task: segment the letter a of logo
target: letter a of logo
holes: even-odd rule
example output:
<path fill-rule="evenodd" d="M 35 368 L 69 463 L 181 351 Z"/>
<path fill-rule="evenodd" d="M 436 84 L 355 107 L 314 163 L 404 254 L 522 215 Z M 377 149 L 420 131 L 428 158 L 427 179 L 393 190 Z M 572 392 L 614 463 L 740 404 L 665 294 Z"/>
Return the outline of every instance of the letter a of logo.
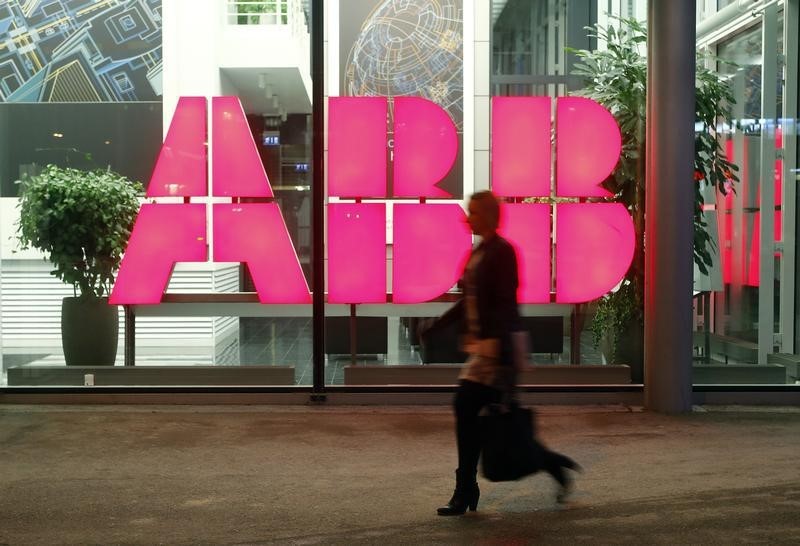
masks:
<path fill-rule="evenodd" d="M 261 303 L 311 303 L 311 297 L 296 253 L 292 244 L 283 217 L 276 202 L 214 204 L 214 262 L 246 262 Z M 273 193 L 256 148 L 238 97 L 214 97 L 212 103 L 213 195 L 220 197 L 273 197 Z"/>
<path fill-rule="evenodd" d="M 150 203 L 142 205 L 127 246 L 115 284 L 109 298 L 110 304 L 155 304 L 160 302 L 176 262 L 202 262 L 207 260 L 205 204 L 156 204 Z M 205 142 L 207 138 L 206 109 L 208 104 L 204 97 L 181 97 L 179 101 L 148 186 L 147 197 L 207 195 L 207 159 Z"/>
<path fill-rule="evenodd" d="M 188 202 L 181 204 L 152 203 L 143 205 L 133 229 L 110 300 L 111 304 L 155 304 L 160 302 L 176 262 L 202 262 L 207 260 L 206 223 L 206 204 L 188 203 L 189 197 L 206 198 L 208 194 L 207 159 L 207 100 L 203 97 L 183 97 L 179 101 L 147 190 L 147 197 L 179 196 Z M 213 204 L 213 249 L 215 262 L 247 262 L 261 303 L 310 303 L 310 293 L 277 203 L 238 203 L 239 197 L 272 199 L 273 193 L 259 158 L 238 97 L 215 97 L 212 102 L 213 196 L 233 198 L 234 202 Z"/>

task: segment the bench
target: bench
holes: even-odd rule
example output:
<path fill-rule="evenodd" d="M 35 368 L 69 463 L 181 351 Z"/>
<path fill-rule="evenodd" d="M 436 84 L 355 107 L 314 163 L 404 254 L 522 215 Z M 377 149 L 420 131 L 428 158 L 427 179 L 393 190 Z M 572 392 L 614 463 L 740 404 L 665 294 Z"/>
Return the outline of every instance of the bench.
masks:
<path fill-rule="evenodd" d="M 787 379 L 787 370 L 783 365 L 769 364 L 762 365 L 756 364 L 694 364 L 692 370 L 692 383 L 697 384 L 785 384 Z"/>
<path fill-rule="evenodd" d="M 459 323 L 455 323 L 426 333 L 421 340 L 416 341 L 420 346 L 421 361 L 426 364 L 440 362 L 461 363 L 466 360 L 467 355 L 460 350 L 462 334 Z M 532 353 L 546 353 L 555 354 L 563 352 L 564 328 L 564 316 L 522 316 L 521 321 L 523 329 L 528 332 L 531 349 Z M 412 340 L 417 340 L 416 330 L 410 332 Z M 412 320 L 411 324 L 416 329 L 416 322 Z"/>
<path fill-rule="evenodd" d="M 742 362 L 758 362 L 758 343 L 748 341 L 730 336 L 712 333 L 700 332 L 695 332 L 694 339 L 694 344 L 697 346 L 705 342 L 705 336 L 708 336 L 709 349 L 711 354 L 718 354 L 724 357 L 726 364 L 729 358 Z"/>
<path fill-rule="evenodd" d="M 787 383 L 797 383 L 800 379 L 800 355 L 787 353 L 775 353 L 767 355 L 767 362 L 770 364 L 775 364 L 784 366 L 787 371 Z"/>
<path fill-rule="evenodd" d="M 461 364 L 429 364 L 427 365 L 352 365 L 344 367 L 344 385 L 457 385 Z M 519 376 L 519 384 L 543 385 L 560 384 L 570 385 L 603 384 L 630 384 L 630 368 L 624 365 L 530 365 Z"/>
<path fill-rule="evenodd" d="M 355 341 L 355 354 L 360 355 L 375 355 L 388 354 L 388 321 L 386 317 L 334 317 L 325 317 L 325 335 L 326 339 L 325 352 L 332 355 L 351 355 L 353 341 Z M 351 323 L 355 324 L 355 333 L 350 331 Z"/>
<path fill-rule="evenodd" d="M 142 366 L 23 366 L 8 369 L 8 386 L 82 386 L 87 384 L 87 375 L 93 376 L 93 384 L 99 386 L 183 386 L 258 385 L 294 385 L 294 366 L 200 366 L 144 365 Z"/>

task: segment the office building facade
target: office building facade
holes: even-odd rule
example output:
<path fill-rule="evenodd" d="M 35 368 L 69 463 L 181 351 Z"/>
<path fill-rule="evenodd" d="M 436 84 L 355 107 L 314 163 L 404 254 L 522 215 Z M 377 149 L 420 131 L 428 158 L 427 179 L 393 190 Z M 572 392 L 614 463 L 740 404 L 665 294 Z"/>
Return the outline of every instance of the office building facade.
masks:
<path fill-rule="evenodd" d="M 573 237 L 594 249 L 569 261 L 570 207 L 601 204 L 598 195 L 560 194 L 559 177 L 568 164 L 590 161 L 579 154 L 605 144 L 592 125 L 569 156 L 557 117 L 564 98 L 588 95 L 586 54 L 615 46 L 596 29 L 633 33 L 649 26 L 646 0 L 419 0 L 257 1 L 121 0 L 106 2 L 18 1 L 0 7 L 0 204 L 0 387 L 6 395 L 161 392 L 229 393 L 233 401 L 257 392 L 304 399 L 337 393 L 362 394 L 380 402 L 400 393 L 424 400 L 446 400 L 463 358 L 455 329 L 422 339 L 418 333 L 458 297 L 457 272 L 469 247 L 459 217 L 470 193 L 500 187 L 500 179 L 516 169 L 529 173 L 535 139 L 513 138 L 505 146 L 499 105 L 532 104 L 499 99 L 548 98 L 547 155 L 545 190 L 503 193 L 518 242 L 547 254 L 530 254 L 523 277 L 539 266 L 544 288 L 523 298 L 522 310 L 531 338 L 531 367 L 521 378 L 527 389 L 565 402 L 582 393 L 602 400 L 637 401 L 647 380 L 647 327 L 621 337 L 635 346 L 623 358 L 610 356 L 608 342 L 592 334 L 601 301 L 626 288 L 621 275 L 599 293 L 585 298 L 566 296 L 566 271 L 574 267 L 580 288 L 599 275 L 600 266 L 579 259 L 607 259 L 617 245 L 587 224 Z M 732 91 L 731 118 L 711 128 L 727 158 L 738 168 L 724 192 L 697 175 L 673 190 L 703 194 L 702 220 L 712 259 L 703 270 L 695 265 L 692 294 L 685 294 L 687 339 L 684 365 L 696 393 L 720 393 L 745 402 L 744 392 L 792 396 L 800 378 L 796 237 L 798 1 L 696 1 L 694 39 L 700 65 Z M 85 170 L 110 169 L 144 184 L 143 207 L 197 206 L 203 219 L 200 258 L 176 261 L 163 294 L 153 277 L 142 281 L 157 288 L 158 302 L 120 298 L 117 364 L 96 368 L 66 363 L 62 346 L 62 300 L 74 290 L 54 277 L 44 254 L 21 246 L 17 238 L 21 181 L 51 164 Z M 156 166 L 168 164 L 185 113 L 208 130 L 194 151 L 205 172 L 196 192 L 163 190 Z M 223 175 L 228 165 L 241 167 L 240 150 L 265 172 L 261 190 L 242 189 Z M 276 211 L 279 222 L 236 231 L 224 210 Z M 651 36 L 632 47 L 645 69 L 656 48 L 669 55 L 670 40 L 651 43 L 659 20 L 650 20 Z M 306 301 L 266 294 L 292 274 L 306 293 Z M 378 104 L 381 128 L 346 125 L 367 104 Z M 416 104 L 434 136 L 426 149 L 409 116 Z M 347 177 L 360 168 L 378 189 L 352 190 Z M 328 297 L 322 308 L 311 303 L 316 283 Z M 238 131 L 223 132 L 223 119 L 242 118 Z M 647 153 L 629 164 L 643 179 Z M 202 98 L 199 114 L 187 114 L 191 97 Z M 527 211 L 543 211 L 538 224 L 525 224 Z M 257 250 L 274 238 L 285 250 Z M 436 169 L 443 171 L 426 178 L 413 169 Z M 360 225 L 339 221 L 350 214 L 359 215 Z M 260 181 L 258 169 L 237 176 Z M 642 294 L 657 294 L 660 286 L 647 286 Z M 137 260 L 130 251 L 122 272 Z M 367 274 L 379 284 L 369 293 Z M 342 99 L 373 98 L 362 103 Z"/>

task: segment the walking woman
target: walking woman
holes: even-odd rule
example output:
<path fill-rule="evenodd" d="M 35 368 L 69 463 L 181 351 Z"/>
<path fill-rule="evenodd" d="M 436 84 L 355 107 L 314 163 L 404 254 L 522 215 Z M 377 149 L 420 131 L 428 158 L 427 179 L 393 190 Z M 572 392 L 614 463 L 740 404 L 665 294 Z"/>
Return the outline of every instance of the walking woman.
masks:
<path fill-rule="evenodd" d="M 511 244 L 497 233 L 500 216 L 500 204 L 491 191 L 481 191 L 473 195 L 469 201 L 467 221 L 473 233 L 480 237 L 480 243 L 474 248 L 466 265 L 462 279 L 463 297 L 431 327 L 435 329 L 461 319 L 464 334 L 463 349 L 469 356 L 459 376 L 459 382 L 454 401 L 458 458 L 455 490 L 449 502 L 438 509 L 438 514 L 445 516 L 465 514 L 466 510 L 476 510 L 480 494 L 476 478 L 481 445 L 477 426 L 479 413 L 485 405 L 499 402 L 505 389 L 511 388 L 516 380 L 512 334 L 521 329 L 517 298 L 518 270 L 516 254 Z M 564 468 L 577 469 L 576 463 L 567 457 L 542 448 L 542 468 L 552 475 L 559 485 L 557 500 L 562 503 L 571 489 L 571 478 L 564 472 Z"/>

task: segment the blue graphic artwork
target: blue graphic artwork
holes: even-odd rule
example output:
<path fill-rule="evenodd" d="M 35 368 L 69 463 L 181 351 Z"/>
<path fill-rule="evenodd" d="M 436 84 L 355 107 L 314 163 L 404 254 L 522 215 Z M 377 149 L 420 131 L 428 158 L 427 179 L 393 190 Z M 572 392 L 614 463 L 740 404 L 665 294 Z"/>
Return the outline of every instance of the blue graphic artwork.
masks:
<path fill-rule="evenodd" d="M 462 131 L 463 117 L 463 0 L 409 0 L 403 1 L 383 0 L 378 2 L 364 21 L 352 45 L 343 42 L 342 51 L 349 51 L 343 72 L 343 95 L 358 96 L 385 96 L 390 97 L 408 95 L 423 97 L 434 102 L 446 110 L 458 129 Z M 351 4 L 341 4 L 350 12 L 353 3 L 363 6 L 370 4 L 361 0 L 350 0 Z M 343 41 L 353 39 L 343 35 Z"/>
<path fill-rule="evenodd" d="M 162 0 L 11 0 L 0 5 L 0 102 L 118 102 L 159 100 L 162 93 Z"/>

